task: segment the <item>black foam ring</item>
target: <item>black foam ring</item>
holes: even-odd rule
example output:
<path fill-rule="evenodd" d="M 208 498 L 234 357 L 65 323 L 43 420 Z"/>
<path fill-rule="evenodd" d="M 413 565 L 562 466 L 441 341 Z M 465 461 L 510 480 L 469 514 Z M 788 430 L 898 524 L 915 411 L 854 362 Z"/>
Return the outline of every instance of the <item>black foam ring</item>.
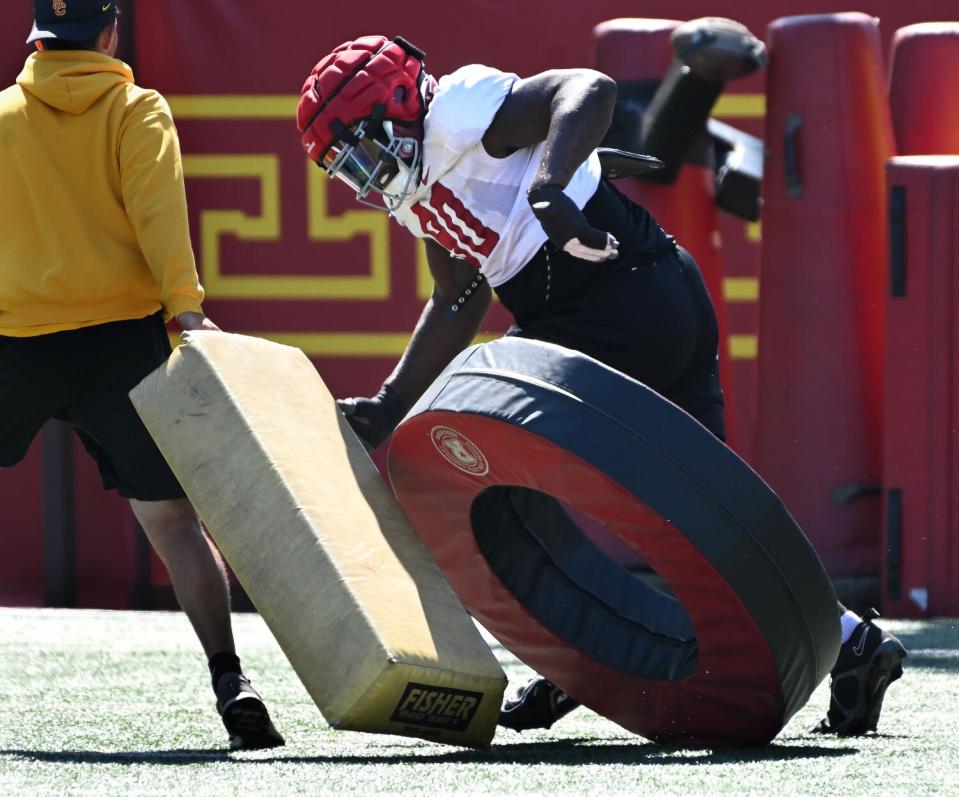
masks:
<path fill-rule="evenodd" d="M 679 681 L 694 672 L 698 658 L 698 647 L 690 620 L 678 601 L 656 589 L 608 557 L 584 533 L 553 497 L 531 489 L 513 486 L 489 488 L 476 498 L 472 508 L 473 531 L 479 547 L 492 570 L 523 605 L 550 631 L 602 663 L 640 677 L 663 681 Z"/>
<path fill-rule="evenodd" d="M 814 551 L 779 499 L 747 465 L 696 421 L 645 386 L 574 351 L 536 341 L 508 338 L 469 348 L 457 357 L 411 410 L 394 437 L 390 468 L 392 478 L 401 475 L 393 453 L 404 432 L 440 412 L 443 424 L 455 424 L 448 413 L 486 417 L 502 425 L 501 435 L 512 425 L 566 450 L 572 462 L 588 463 L 670 525 L 665 534 L 681 536 L 692 549 L 681 555 L 697 568 L 702 559 L 728 585 L 759 630 L 776 665 L 788 718 L 803 704 L 833 663 L 839 642 L 835 593 Z M 579 509 L 577 497 L 566 493 L 549 496 L 529 488 L 542 474 L 522 474 L 526 454 L 518 438 L 506 484 L 491 470 L 470 501 L 471 531 L 490 570 L 539 623 L 570 646 L 591 654 L 599 662 L 642 678 L 680 679 L 696 666 L 698 649 L 684 609 L 609 561 L 561 509 L 557 498 Z M 674 559 L 672 572 L 695 587 L 696 575 L 689 579 Z M 416 446 L 434 446 L 418 431 Z M 569 485 L 560 473 L 545 478 Z M 473 442 L 482 449 L 487 443 L 479 436 Z M 710 613 L 709 607 L 696 604 L 696 611 Z M 693 601 L 708 599 L 698 592 Z"/>

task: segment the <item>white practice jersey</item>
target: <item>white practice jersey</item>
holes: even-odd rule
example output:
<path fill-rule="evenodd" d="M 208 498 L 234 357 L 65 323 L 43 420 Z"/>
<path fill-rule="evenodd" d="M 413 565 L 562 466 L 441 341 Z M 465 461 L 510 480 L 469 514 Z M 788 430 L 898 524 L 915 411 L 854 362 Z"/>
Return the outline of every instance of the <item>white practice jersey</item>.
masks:
<path fill-rule="evenodd" d="M 502 159 L 488 155 L 481 140 L 518 76 L 481 65 L 469 65 L 441 78 L 425 118 L 421 181 L 417 192 L 391 215 L 418 237 L 434 239 L 454 256 L 465 260 L 481 272 L 493 288 L 515 276 L 548 238 L 528 205 L 526 194 L 542 157 L 543 143 L 520 150 Z M 578 169 L 564 191 L 581 209 L 595 193 L 600 177 L 599 161 L 595 151 Z"/>

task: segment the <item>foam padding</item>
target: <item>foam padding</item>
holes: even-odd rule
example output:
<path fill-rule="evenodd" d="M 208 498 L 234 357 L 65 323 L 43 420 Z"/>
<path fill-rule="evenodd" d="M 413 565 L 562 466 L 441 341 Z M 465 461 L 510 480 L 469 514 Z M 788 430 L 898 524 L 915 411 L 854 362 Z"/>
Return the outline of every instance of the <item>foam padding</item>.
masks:
<path fill-rule="evenodd" d="M 891 158 L 887 166 L 890 218 L 889 302 L 886 339 L 887 365 L 884 438 L 883 614 L 902 617 L 959 616 L 959 446 L 959 376 L 956 369 L 959 341 L 959 156 L 912 156 Z"/>
<path fill-rule="evenodd" d="M 167 362 L 130 393 L 133 402 L 217 544 L 327 721 L 335 728 L 416 736 L 458 745 L 488 747 L 494 732 L 506 679 L 501 668 L 388 489 L 309 360 L 299 350 L 250 337 L 214 332 L 189 333 Z"/>
<path fill-rule="evenodd" d="M 768 28 L 769 63 L 765 145 L 768 153 L 763 182 L 764 197 L 759 308 L 758 399 L 755 464 L 758 471 L 779 494 L 815 546 L 832 577 L 878 577 L 880 571 L 881 455 L 886 242 L 885 163 L 894 150 L 877 18 L 852 12 L 780 18 Z"/>
<path fill-rule="evenodd" d="M 807 699 L 834 663 L 840 639 L 836 598 L 819 559 L 780 501 L 747 465 L 690 416 L 643 385 L 579 353 L 544 342 L 507 338 L 467 350 L 453 361 L 395 432 L 389 454 L 389 474 L 397 497 L 469 611 L 513 653 L 589 707 L 634 732 L 665 744 L 714 746 L 753 745 L 770 741 Z M 658 591 L 617 563 L 583 533 L 564 505 L 586 514 L 645 559 L 671 588 L 675 598 Z"/>
<path fill-rule="evenodd" d="M 959 71 L 959 22 L 926 22 L 903 27 L 896 31 L 892 47 L 892 63 L 889 95 L 898 155 L 959 154 L 959 105 L 956 101 L 956 76 Z"/>

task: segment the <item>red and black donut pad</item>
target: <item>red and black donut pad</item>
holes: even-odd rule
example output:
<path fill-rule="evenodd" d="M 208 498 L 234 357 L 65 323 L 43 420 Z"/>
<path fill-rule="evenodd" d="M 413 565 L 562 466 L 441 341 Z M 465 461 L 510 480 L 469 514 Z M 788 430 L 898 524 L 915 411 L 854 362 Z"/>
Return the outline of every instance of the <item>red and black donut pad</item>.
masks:
<path fill-rule="evenodd" d="M 451 363 L 396 430 L 389 454 L 389 471 L 396 496 L 467 609 L 515 655 L 589 707 L 638 734 L 666 744 L 714 746 L 754 745 L 770 741 L 809 697 L 834 662 L 839 644 L 836 596 L 816 554 L 779 499 L 747 465 L 690 416 L 648 388 L 584 355 L 544 342 L 506 338 L 466 350 Z M 666 596 L 609 559 L 573 522 L 563 503 L 591 516 L 645 558 L 677 597 Z"/>

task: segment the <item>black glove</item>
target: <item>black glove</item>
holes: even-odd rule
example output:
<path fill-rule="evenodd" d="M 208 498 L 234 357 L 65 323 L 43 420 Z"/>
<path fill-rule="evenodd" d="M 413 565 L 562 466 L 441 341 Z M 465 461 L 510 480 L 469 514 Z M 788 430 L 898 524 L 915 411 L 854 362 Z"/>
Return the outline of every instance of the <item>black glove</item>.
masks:
<path fill-rule="evenodd" d="M 597 262 L 616 258 L 618 254 L 618 241 L 610 234 L 597 229 L 591 226 L 585 216 L 572 199 L 557 185 L 546 185 L 529 192 L 527 197 L 533 213 L 539 221 L 551 242 L 557 247 L 576 257 L 593 262 Z"/>
<path fill-rule="evenodd" d="M 403 400 L 390 385 L 384 385 L 373 398 L 349 398 L 336 401 L 337 405 L 344 414 L 354 431 L 370 452 L 387 439 L 406 414 L 408 410 Z"/>

